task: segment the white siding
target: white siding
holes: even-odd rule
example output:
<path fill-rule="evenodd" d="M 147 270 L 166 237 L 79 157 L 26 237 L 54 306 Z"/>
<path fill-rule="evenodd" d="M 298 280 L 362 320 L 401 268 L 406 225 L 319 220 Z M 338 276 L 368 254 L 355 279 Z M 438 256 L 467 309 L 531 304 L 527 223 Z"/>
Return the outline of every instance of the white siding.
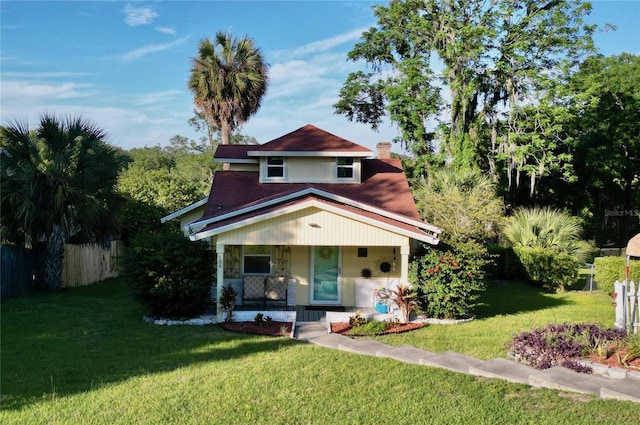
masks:
<path fill-rule="evenodd" d="M 247 226 L 218 235 L 218 242 L 226 245 L 261 244 L 273 245 L 338 246 L 398 246 L 408 244 L 408 238 L 381 228 L 366 224 L 313 207 L 305 209 Z"/>
<path fill-rule="evenodd" d="M 285 157 L 285 179 L 275 179 L 272 181 L 265 179 L 265 167 L 266 159 L 261 160 L 261 182 L 268 183 L 280 183 L 284 182 L 289 183 L 359 183 L 361 174 L 361 165 L 360 158 L 354 158 L 354 179 L 338 179 L 336 176 L 336 157 Z"/>

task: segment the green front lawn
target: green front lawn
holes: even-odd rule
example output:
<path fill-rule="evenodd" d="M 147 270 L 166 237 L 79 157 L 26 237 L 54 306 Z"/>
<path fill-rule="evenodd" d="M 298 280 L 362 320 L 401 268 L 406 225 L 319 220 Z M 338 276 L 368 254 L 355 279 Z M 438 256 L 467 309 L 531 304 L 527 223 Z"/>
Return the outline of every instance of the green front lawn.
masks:
<path fill-rule="evenodd" d="M 532 328 L 550 323 L 580 323 L 585 322 L 601 324 L 606 327 L 614 327 L 615 313 L 609 296 L 597 291 L 590 292 L 574 291 L 559 294 L 549 293 L 530 285 L 519 283 L 496 284 L 489 283 L 475 310 L 476 320 L 467 323 L 455 325 L 438 325 L 428 326 L 413 332 L 376 338 L 392 345 L 408 344 L 431 351 L 438 352 L 451 350 L 487 360 L 497 357 L 506 357 L 506 344 L 510 342 L 513 335 Z"/>
<path fill-rule="evenodd" d="M 2 302 L 1 396 L 0 423 L 52 423 L 67 424 L 106 423 L 165 423 L 360 424 L 460 423 L 495 424 L 529 423 L 533 424 L 634 423 L 640 413 L 640 405 L 628 402 L 605 401 L 592 397 L 518 385 L 383 359 L 356 355 L 324 348 L 285 338 L 272 338 L 225 332 L 216 326 L 194 327 L 163 327 L 142 322 L 143 311 L 130 299 L 125 285 L 119 280 L 53 294 L 42 294 Z M 451 349 L 485 358 L 504 355 L 504 343 L 511 333 L 550 321 L 598 321 L 609 325 L 613 321 L 609 298 L 598 294 L 545 295 L 527 286 L 511 285 L 490 288 L 477 311 L 478 321 L 456 326 L 434 326 L 401 336 L 412 343 L 433 350 Z M 401 344 L 398 336 L 386 340 Z"/>

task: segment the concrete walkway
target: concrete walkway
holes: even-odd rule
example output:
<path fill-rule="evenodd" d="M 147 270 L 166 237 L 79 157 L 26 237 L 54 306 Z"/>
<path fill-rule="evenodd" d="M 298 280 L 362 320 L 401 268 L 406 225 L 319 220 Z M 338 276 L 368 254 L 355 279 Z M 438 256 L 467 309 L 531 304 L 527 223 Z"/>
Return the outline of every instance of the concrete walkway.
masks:
<path fill-rule="evenodd" d="M 630 372 L 620 368 L 594 367 L 594 374 L 579 373 L 563 367 L 554 367 L 544 370 L 540 370 L 502 358 L 486 361 L 450 351 L 439 353 L 434 353 L 407 345 L 399 346 L 392 346 L 370 339 L 353 339 L 338 334 L 328 333 L 326 325 L 322 322 L 298 322 L 296 325 L 295 338 L 324 347 L 365 355 L 390 358 L 404 362 L 442 368 L 461 373 L 506 380 L 510 382 L 527 384 L 533 386 L 595 395 L 605 399 L 627 400 L 640 403 L 640 372 Z"/>

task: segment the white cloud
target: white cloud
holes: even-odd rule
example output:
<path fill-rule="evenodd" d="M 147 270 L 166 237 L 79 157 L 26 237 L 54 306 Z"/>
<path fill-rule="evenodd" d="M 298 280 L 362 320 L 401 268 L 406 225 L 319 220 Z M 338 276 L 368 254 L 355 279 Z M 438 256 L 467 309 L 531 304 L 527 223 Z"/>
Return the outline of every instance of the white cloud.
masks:
<path fill-rule="evenodd" d="M 2 74 L 3 78 L 37 78 L 41 79 L 52 78 L 65 78 L 72 77 L 85 76 L 89 75 L 88 73 L 78 72 L 3 72 Z"/>
<path fill-rule="evenodd" d="M 66 99 L 91 96 L 92 92 L 86 89 L 89 85 L 84 85 L 71 82 L 66 82 L 58 84 L 42 83 L 23 81 L 2 81 L 2 100 L 13 99 L 19 100 L 27 98 L 32 99 Z"/>
<path fill-rule="evenodd" d="M 295 58 L 303 56 L 313 55 L 319 53 L 325 52 L 345 43 L 358 40 L 367 28 L 361 28 L 326 39 L 312 42 L 298 47 L 294 49 L 282 50 L 278 50 L 271 53 L 276 58 Z"/>
<path fill-rule="evenodd" d="M 173 28 L 165 27 L 161 26 L 157 26 L 159 27 L 156 27 L 156 30 L 162 33 L 170 35 L 174 35 L 178 32 Z"/>
<path fill-rule="evenodd" d="M 169 43 L 157 44 L 153 44 L 141 47 L 142 48 L 135 49 L 120 56 L 121 59 L 126 60 L 134 60 L 151 53 L 162 51 L 170 49 L 187 41 L 192 35 L 187 36 Z"/>
<path fill-rule="evenodd" d="M 133 99 L 133 104 L 140 105 L 156 105 L 160 103 L 170 101 L 181 95 L 185 93 L 178 90 L 167 90 L 165 91 L 148 93 L 137 96 Z"/>
<path fill-rule="evenodd" d="M 124 10 L 125 16 L 125 20 L 126 24 L 133 27 L 134 26 L 146 25 L 152 23 L 153 21 L 158 15 L 151 7 L 136 7 L 129 5 L 127 5 Z"/>

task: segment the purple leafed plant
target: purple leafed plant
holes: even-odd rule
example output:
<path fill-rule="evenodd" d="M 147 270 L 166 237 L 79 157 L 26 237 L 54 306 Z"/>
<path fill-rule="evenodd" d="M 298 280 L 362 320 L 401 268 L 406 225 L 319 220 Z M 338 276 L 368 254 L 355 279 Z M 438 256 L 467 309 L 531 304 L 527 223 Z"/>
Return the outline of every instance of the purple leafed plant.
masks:
<path fill-rule="evenodd" d="M 594 324 L 551 324 L 541 328 L 534 328 L 530 331 L 515 336 L 508 347 L 508 355 L 516 361 L 540 369 L 545 369 L 558 365 L 583 373 L 592 373 L 591 368 L 581 365 L 578 361 L 587 355 L 599 345 L 620 341 L 626 336 L 626 332 L 620 329 L 610 328 L 604 329 Z"/>

